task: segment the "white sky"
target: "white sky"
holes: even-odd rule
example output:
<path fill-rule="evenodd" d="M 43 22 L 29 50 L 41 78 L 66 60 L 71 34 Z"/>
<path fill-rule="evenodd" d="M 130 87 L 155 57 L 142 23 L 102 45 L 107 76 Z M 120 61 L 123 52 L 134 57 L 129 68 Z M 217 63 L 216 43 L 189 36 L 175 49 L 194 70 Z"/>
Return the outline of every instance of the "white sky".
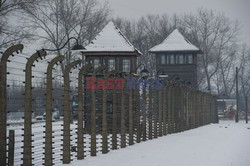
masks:
<path fill-rule="evenodd" d="M 220 12 L 224 12 L 226 16 L 234 20 L 238 20 L 240 22 L 242 29 L 242 42 L 250 43 L 250 0 L 106 0 L 110 2 L 110 6 L 113 11 L 112 16 L 114 17 L 118 16 L 130 19 L 136 19 L 142 16 L 149 14 L 175 14 L 173 13 L 180 14 L 191 13 L 196 11 L 196 9 L 202 7 L 215 10 Z"/>

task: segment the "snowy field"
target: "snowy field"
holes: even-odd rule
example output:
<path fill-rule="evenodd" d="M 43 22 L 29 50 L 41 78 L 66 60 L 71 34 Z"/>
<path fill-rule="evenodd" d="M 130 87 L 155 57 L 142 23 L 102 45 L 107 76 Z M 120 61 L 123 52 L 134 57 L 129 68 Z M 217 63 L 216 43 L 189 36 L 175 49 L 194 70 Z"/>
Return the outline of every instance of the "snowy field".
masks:
<path fill-rule="evenodd" d="M 246 125 L 243 121 L 237 124 L 232 121 L 221 121 L 220 124 L 213 124 L 177 134 L 173 134 L 153 140 L 131 146 L 124 149 L 113 151 L 105 155 L 99 155 L 96 157 L 89 157 L 81 161 L 75 161 L 70 165 L 77 166 L 83 166 L 81 165 L 90 166 L 167 166 L 165 165 L 174 166 L 250 166 L 250 124 Z"/>

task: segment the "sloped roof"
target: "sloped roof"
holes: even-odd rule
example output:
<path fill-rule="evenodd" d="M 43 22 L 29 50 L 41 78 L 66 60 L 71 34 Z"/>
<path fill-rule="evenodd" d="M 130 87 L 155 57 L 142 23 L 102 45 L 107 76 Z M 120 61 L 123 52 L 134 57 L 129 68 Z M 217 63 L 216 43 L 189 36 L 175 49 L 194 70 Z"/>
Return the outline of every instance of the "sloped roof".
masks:
<path fill-rule="evenodd" d="M 199 51 L 199 48 L 198 48 L 192 44 L 180 33 L 178 29 L 176 29 L 160 44 L 155 46 L 148 51 L 153 52 L 170 51 Z"/>
<path fill-rule="evenodd" d="M 120 30 L 120 29 L 116 27 L 114 23 L 112 21 L 108 23 L 104 28 L 95 38 L 90 44 L 85 47 L 87 49 L 82 51 L 83 52 L 136 52 L 140 54 L 141 54 L 129 41 Z"/>

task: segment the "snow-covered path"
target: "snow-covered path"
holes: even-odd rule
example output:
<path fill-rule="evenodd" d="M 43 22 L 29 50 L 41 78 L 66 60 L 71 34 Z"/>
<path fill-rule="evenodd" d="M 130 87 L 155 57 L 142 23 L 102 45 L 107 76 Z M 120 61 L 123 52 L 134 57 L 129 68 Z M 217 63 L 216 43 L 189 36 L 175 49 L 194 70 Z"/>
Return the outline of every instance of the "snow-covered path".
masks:
<path fill-rule="evenodd" d="M 128 147 L 124 149 L 120 149 L 115 151 L 111 151 L 105 155 L 100 155 L 96 157 L 89 157 L 81 161 L 75 161 L 70 165 L 79 166 L 151 166 L 226 166 L 250 166 L 250 124 L 247 125 L 243 122 L 236 124 L 232 121 L 223 121 L 218 124 L 213 124 L 177 134 L 173 134 L 163 137 Z"/>

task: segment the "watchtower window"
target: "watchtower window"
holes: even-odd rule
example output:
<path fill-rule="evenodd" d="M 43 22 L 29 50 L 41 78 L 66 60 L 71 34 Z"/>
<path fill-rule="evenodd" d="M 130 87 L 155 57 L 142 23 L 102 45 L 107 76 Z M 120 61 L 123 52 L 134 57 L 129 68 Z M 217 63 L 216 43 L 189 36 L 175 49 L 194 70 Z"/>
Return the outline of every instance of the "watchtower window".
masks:
<path fill-rule="evenodd" d="M 178 54 L 178 64 L 184 64 L 185 63 L 184 60 L 184 55 L 180 54 L 179 56 Z"/>
<path fill-rule="evenodd" d="M 123 67 L 122 71 L 128 73 L 130 72 L 130 59 L 123 59 Z"/>
<path fill-rule="evenodd" d="M 161 55 L 161 64 L 164 65 L 166 64 L 166 56 L 165 55 Z"/>
<path fill-rule="evenodd" d="M 115 59 L 108 59 L 108 71 L 116 70 L 115 69 Z"/>
<path fill-rule="evenodd" d="M 169 58 L 170 58 L 169 62 L 170 60 L 170 64 L 175 64 L 175 56 L 174 55 L 170 55 Z"/>
<path fill-rule="evenodd" d="M 187 60 L 188 64 L 193 64 L 193 55 L 192 54 L 188 54 L 187 58 L 189 58 Z"/>
<path fill-rule="evenodd" d="M 100 65 L 100 59 L 94 59 L 93 61 L 93 65 L 94 69 L 97 69 Z"/>

